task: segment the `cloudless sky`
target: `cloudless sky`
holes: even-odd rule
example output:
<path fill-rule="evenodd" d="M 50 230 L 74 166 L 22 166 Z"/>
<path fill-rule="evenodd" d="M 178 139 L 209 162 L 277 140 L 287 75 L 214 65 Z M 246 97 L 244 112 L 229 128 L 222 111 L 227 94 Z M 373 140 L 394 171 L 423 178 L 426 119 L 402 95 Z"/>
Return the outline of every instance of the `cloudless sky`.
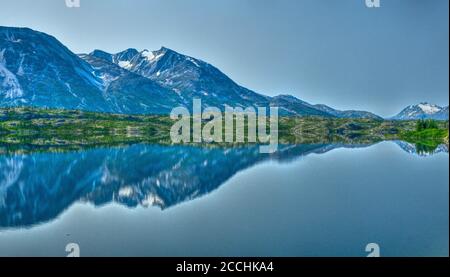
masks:
<path fill-rule="evenodd" d="M 383 116 L 389 116 L 395 114 L 408 105 L 426 101 L 444 106 L 449 104 L 449 0 L 381 0 L 381 8 L 367 8 L 364 0 L 81 0 L 81 8 L 67 8 L 64 0 L 0 0 L 0 26 L 28 27 L 48 33 L 54 36 L 76 53 L 90 52 L 94 49 L 116 52 L 129 48 L 156 50 L 164 46 L 211 63 L 220 69 L 238 83 L 257 92 L 269 95 L 291 94 L 311 103 L 323 103 L 339 109 L 361 109 L 371 111 Z"/>

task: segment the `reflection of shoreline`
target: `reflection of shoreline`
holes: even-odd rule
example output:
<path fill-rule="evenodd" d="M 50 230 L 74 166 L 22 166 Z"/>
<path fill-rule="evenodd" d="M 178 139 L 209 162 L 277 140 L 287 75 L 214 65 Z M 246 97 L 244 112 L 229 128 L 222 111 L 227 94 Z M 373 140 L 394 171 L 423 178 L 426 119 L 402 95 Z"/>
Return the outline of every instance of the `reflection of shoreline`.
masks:
<path fill-rule="evenodd" d="M 139 144 L 166 147 L 172 147 L 166 144 L 152 143 L 131 142 L 127 143 L 119 142 L 117 143 L 81 145 L 83 144 L 63 145 L 43 145 L 21 144 L 10 144 L 0 143 L 0 157 L 3 155 L 8 156 L 20 154 L 49 153 L 61 153 L 82 152 L 88 150 L 111 148 L 124 148 Z M 312 145 L 342 145 L 348 148 L 374 145 L 381 142 L 392 142 L 396 144 L 406 152 L 412 154 L 416 154 L 420 156 L 427 156 L 443 152 L 449 152 L 449 146 L 443 143 L 439 144 L 435 147 L 424 147 L 418 143 L 415 144 L 410 142 L 399 140 L 382 140 L 380 141 L 353 143 L 343 143 L 335 141 L 311 143 L 290 144 L 286 143 L 283 145 L 303 145 L 307 144 Z M 236 144 L 231 147 L 226 145 L 214 144 L 192 144 L 176 145 L 180 147 L 193 147 L 211 149 L 222 149 L 241 148 L 258 146 L 258 144 Z"/>
<path fill-rule="evenodd" d="M 114 202 L 130 207 L 144 206 L 142 207 L 157 206 L 163 209 L 203 196 L 215 190 L 237 173 L 262 162 L 271 160 L 283 163 L 288 163 L 310 154 L 322 154 L 338 148 L 362 148 L 370 145 L 323 144 L 309 145 L 282 145 L 276 154 L 259 154 L 259 146 L 252 146 L 232 148 L 205 148 L 190 146 L 179 146 L 141 145 L 137 144 L 126 147 L 106 148 L 98 148 L 82 151 L 54 153 L 16 154 L 0 155 L 0 229 L 34 226 L 54 219 L 74 203 L 81 201 L 88 202 L 98 206 Z M 412 153 L 411 144 L 396 142 L 405 151 Z M 448 147 L 441 147 L 439 152 L 448 152 Z"/>
<path fill-rule="evenodd" d="M 3 111 L 3 116 L 0 121 L 0 155 L 6 153 L 25 153 L 53 151 L 55 152 L 81 150 L 91 148 L 129 145 L 138 143 L 147 144 L 159 144 L 169 146 L 173 145 L 169 131 L 175 122 L 169 116 L 155 115 L 133 115 L 98 113 L 65 110 L 26 108 L 0 109 L 0 118 Z M 432 152 L 439 144 L 448 142 L 448 121 L 438 121 L 433 125 L 436 129 L 425 132 L 415 132 L 417 125 L 417 121 L 404 121 L 355 118 L 334 118 L 311 116 L 303 117 L 280 117 L 278 129 L 278 144 L 371 144 L 388 140 L 403 140 L 419 144 L 428 152 Z M 245 143 L 230 143 L 226 142 L 210 144 L 204 143 L 189 143 L 183 145 L 207 147 L 222 147 L 251 146 L 256 144 L 248 143 L 248 139 L 244 138 Z"/>

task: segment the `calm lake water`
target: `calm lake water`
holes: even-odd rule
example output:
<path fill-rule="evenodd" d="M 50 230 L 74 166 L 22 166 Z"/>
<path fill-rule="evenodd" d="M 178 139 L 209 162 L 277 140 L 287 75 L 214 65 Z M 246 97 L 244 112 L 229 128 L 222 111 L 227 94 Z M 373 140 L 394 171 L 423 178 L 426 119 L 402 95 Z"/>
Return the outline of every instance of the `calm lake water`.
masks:
<path fill-rule="evenodd" d="M 63 153 L 0 154 L 0 256 L 66 256 L 65 246 L 72 242 L 80 244 L 81 256 L 366 256 L 365 248 L 368 243 L 378 243 L 382 256 L 449 256 L 449 152 L 444 146 L 429 155 L 417 154 L 413 146 L 399 142 L 383 142 L 372 146 L 316 145 L 281 146 L 275 155 L 259 154 L 257 146 L 227 149 L 141 145 L 118 148 L 103 148 Z"/>

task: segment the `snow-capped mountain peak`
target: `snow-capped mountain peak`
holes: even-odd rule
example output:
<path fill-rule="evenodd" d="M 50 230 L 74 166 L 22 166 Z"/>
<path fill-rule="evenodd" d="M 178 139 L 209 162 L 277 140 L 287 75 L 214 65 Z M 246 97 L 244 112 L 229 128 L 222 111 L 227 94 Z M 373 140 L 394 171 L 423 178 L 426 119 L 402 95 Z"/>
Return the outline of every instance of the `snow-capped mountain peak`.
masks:
<path fill-rule="evenodd" d="M 391 119 L 398 120 L 408 120 L 427 119 L 444 120 L 448 120 L 449 116 L 448 111 L 448 107 L 443 107 L 425 102 L 415 105 L 411 105 L 402 110 L 402 111 Z"/>
<path fill-rule="evenodd" d="M 418 104 L 418 106 L 424 113 L 429 114 L 433 114 L 438 112 L 442 110 L 442 108 L 436 105 L 432 104 L 430 104 L 425 102 L 423 103 Z"/>

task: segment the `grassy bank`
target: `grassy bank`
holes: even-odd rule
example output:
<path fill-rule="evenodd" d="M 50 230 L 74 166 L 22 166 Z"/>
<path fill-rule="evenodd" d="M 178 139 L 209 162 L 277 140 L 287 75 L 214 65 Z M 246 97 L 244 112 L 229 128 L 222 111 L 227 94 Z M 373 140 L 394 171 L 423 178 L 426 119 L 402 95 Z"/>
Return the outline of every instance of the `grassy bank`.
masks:
<path fill-rule="evenodd" d="M 440 126 L 439 122 L 431 120 L 420 120 L 416 122 L 416 130 L 405 131 L 400 134 L 400 138 L 405 141 L 413 143 L 417 145 L 419 149 L 423 149 L 425 151 L 436 148 L 439 145 L 444 143 L 448 145 L 448 121 L 446 126 Z"/>

